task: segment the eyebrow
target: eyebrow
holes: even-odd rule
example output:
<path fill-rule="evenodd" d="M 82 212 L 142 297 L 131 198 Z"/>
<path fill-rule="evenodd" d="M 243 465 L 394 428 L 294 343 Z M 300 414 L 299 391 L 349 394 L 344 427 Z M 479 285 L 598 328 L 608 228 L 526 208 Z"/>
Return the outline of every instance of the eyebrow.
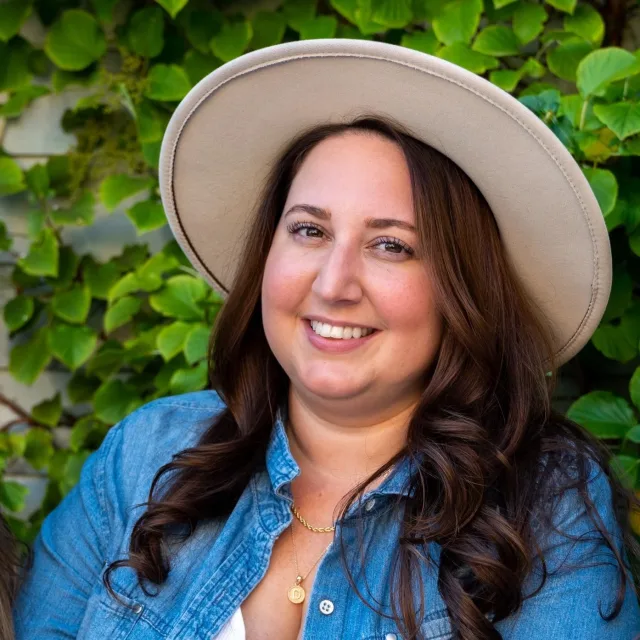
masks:
<path fill-rule="evenodd" d="M 416 227 L 410 223 L 405 221 L 391 218 L 373 218 L 369 217 L 365 219 L 365 227 L 376 229 L 383 229 L 391 227 L 397 227 L 415 233 L 417 232 Z M 319 219 L 326 220 L 331 219 L 331 212 L 326 209 L 312 205 L 306 204 L 295 204 L 284 214 L 283 218 L 292 213 L 299 212 L 304 212 Z"/>

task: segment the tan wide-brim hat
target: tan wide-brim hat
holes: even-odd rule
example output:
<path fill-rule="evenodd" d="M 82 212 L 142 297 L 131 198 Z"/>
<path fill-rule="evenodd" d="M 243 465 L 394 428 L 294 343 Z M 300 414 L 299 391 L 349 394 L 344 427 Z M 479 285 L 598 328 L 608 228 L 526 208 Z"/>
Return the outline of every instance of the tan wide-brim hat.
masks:
<path fill-rule="evenodd" d="M 347 121 L 363 113 L 387 115 L 402 123 L 413 135 L 452 159 L 477 185 L 494 213 L 506 251 L 527 292 L 550 323 L 559 365 L 571 358 L 591 337 L 605 310 L 611 288 L 611 256 L 609 240 L 601 209 L 585 176 L 566 148 L 542 121 L 514 97 L 474 73 L 439 58 L 396 45 L 355 39 L 318 39 L 285 43 L 250 52 L 216 69 L 194 86 L 173 113 L 161 146 L 159 175 L 162 200 L 173 234 L 192 263 L 213 288 L 225 297 L 232 285 L 246 228 L 271 165 L 293 137 L 315 124 Z"/>

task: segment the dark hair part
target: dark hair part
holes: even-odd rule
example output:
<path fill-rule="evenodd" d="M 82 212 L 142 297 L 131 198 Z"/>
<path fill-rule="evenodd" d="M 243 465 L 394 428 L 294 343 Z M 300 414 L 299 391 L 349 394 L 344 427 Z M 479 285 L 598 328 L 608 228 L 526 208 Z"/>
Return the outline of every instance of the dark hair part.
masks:
<path fill-rule="evenodd" d="M 238 275 L 212 331 L 209 353 L 210 383 L 227 405 L 195 447 L 180 452 L 157 472 L 151 487 L 146 510 L 133 527 L 128 558 L 111 563 L 103 579 L 112 596 L 110 573 L 119 566 L 133 567 L 144 590 L 143 579 L 159 585 L 166 580 L 170 566 L 167 542 L 177 526 L 185 527 L 188 538 L 201 520 L 229 516 L 253 473 L 265 467 L 265 456 L 274 420 L 274 409 L 287 395 L 289 380 L 269 348 L 262 326 L 260 295 L 265 262 L 292 182 L 310 150 L 332 135 L 380 135 L 402 148 L 409 168 L 421 251 L 432 272 L 444 326 L 442 343 L 427 376 L 422 397 L 412 416 L 405 448 L 346 497 L 339 519 L 368 486 L 404 455 L 424 457 L 411 478 L 411 495 L 400 499 L 404 506 L 401 533 L 393 561 L 392 582 L 399 570 L 399 585 L 390 590 L 399 598 L 392 603 L 393 618 L 406 639 L 420 638 L 421 615 L 415 612 L 413 578 L 429 541 L 441 545 L 438 585 L 450 616 L 455 639 L 480 640 L 500 637 L 493 624 L 516 612 L 523 600 L 522 586 L 540 552 L 535 538 L 532 513 L 551 526 L 554 499 L 576 488 L 603 543 L 614 553 L 620 578 L 615 605 L 608 618 L 619 615 L 627 582 L 624 557 L 596 514 L 587 490 L 590 464 L 594 462 L 606 473 L 624 542 L 633 557 L 640 556 L 640 547 L 633 537 L 628 516 L 632 504 L 640 502 L 615 476 L 608 463 L 609 450 L 585 430 L 553 410 L 550 399 L 556 382 L 556 368 L 548 329 L 512 271 L 491 209 L 474 183 L 452 160 L 414 137 L 392 118 L 364 115 L 350 123 L 321 125 L 301 134 L 286 148 L 264 185 L 245 244 Z M 346 565 L 342 538 L 342 561 L 354 589 L 358 590 Z M 158 482 L 168 474 L 172 475 L 161 493 Z M 548 575 L 542 556 L 543 576 L 540 589 Z"/>

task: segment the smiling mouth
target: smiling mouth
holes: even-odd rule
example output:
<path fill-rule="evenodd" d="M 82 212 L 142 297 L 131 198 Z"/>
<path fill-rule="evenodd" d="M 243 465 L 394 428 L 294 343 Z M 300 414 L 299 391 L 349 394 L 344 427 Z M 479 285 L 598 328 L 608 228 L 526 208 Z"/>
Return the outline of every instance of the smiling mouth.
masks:
<path fill-rule="evenodd" d="M 334 326 L 314 320 L 306 320 L 315 334 L 326 339 L 343 340 L 355 340 L 364 338 L 376 332 L 376 329 L 360 327 L 346 327 Z"/>

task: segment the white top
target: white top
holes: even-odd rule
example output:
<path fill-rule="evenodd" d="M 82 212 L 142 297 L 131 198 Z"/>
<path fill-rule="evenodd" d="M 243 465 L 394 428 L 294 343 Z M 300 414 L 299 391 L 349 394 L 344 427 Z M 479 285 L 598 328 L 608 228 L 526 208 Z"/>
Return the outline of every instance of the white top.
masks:
<path fill-rule="evenodd" d="M 240 606 L 238 607 L 231 618 L 229 620 L 222 628 L 218 635 L 216 635 L 214 640 L 245 640 L 246 636 L 244 623 Z"/>

